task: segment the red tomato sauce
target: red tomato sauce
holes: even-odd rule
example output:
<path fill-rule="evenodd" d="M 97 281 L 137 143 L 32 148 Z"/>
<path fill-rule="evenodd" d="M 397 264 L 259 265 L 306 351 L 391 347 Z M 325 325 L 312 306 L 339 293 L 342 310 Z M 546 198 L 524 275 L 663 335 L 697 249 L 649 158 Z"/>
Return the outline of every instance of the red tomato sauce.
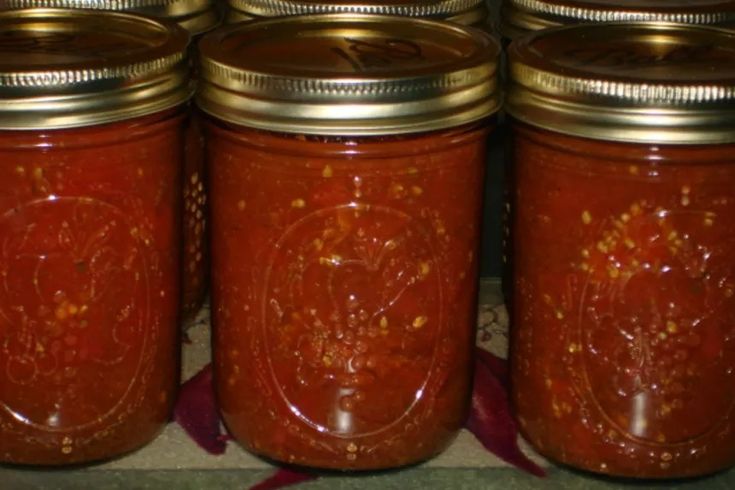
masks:
<path fill-rule="evenodd" d="M 204 303 L 209 287 L 209 273 L 210 265 L 209 256 L 208 207 L 207 182 L 202 117 L 194 104 L 190 104 L 185 129 L 185 151 L 183 186 L 183 199 L 184 207 L 182 213 L 183 228 L 182 271 L 181 285 L 182 291 L 182 318 L 184 322 L 194 318 Z M 189 56 L 191 60 L 190 78 L 195 81 L 199 78 L 197 45 L 202 36 L 217 27 L 213 25 L 203 33 L 192 33 L 192 39 L 189 48 Z"/>
<path fill-rule="evenodd" d="M 477 124 L 455 129 L 403 137 L 333 137 L 289 136 L 211 122 L 207 124 L 209 170 L 211 179 L 214 343 L 217 394 L 224 419 L 235 438 L 255 453 L 288 463 L 338 469 L 369 469 L 407 465 L 433 456 L 447 446 L 465 421 L 469 400 L 471 356 L 476 317 L 477 268 L 486 128 Z"/>
<path fill-rule="evenodd" d="M 192 107 L 186 124 L 183 193 L 183 206 L 182 217 L 183 221 L 182 284 L 182 313 L 184 321 L 194 317 L 202 305 L 207 291 L 209 275 L 209 255 L 207 221 L 208 212 L 203 132 L 200 114 Z"/>
<path fill-rule="evenodd" d="M 513 144 L 516 186 L 514 209 L 514 321 L 512 351 L 514 402 L 522 431 L 540 452 L 555 460 L 595 472 L 634 477 L 685 477 L 718 471 L 735 463 L 734 403 L 735 392 L 735 145 L 685 146 L 613 143 L 566 136 L 515 123 Z"/>
<path fill-rule="evenodd" d="M 177 322 L 179 309 L 180 186 L 183 139 L 182 112 L 173 110 L 124 122 L 66 130 L 0 131 L 0 330 L 0 461 L 8 463 L 54 465 L 92 461 L 112 457 L 138 448 L 153 438 L 168 420 L 178 378 Z"/>

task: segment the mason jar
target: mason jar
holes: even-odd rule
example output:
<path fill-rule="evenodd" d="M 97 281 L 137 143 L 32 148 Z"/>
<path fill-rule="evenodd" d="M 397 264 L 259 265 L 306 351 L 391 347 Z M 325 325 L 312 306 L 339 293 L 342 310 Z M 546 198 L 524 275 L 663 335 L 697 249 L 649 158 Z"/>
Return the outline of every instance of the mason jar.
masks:
<path fill-rule="evenodd" d="M 590 25 L 551 29 L 527 36 L 509 46 L 510 85 L 506 110 L 512 117 L 515 176 L 514 227 L 515 320 L 512 333 L 512 397 L 522 432 L 538 451 L 553 460 L 582 469 L 611 475 L 640 478 L 668 478 L 704 475 L 735 464 L 734 404 L 735 400 L 735 74 L 735 32 L 708 27 L 660 23 Z"/>
<path fill-rule="evenodd" d="M 210 116 L 205 126 L 211 184 L 215 387 L 224 420 L 235 438 L 253 452 L 280 461 L 323 468 L 372 469 L 405 465 L 429 458 L 445 448 L 463 425 L 469 402 L 478 277 L 478 255 L 486 139 L 499 99 L 496 76 L 499 45 L 482 31 L 445 23 L 396 17 L 348 14 L 280 18 L 236 25 L 206 36 L 201 44 L 201 87 L 197 104 Z"/>
<path fill-rule="evenodd" d="M 191 111 L 186 122 L 185 155 L 183 187 L 183 207 L 182 304 L 182 317 L 185 321 L 194 317 L 204 301 L 208 285 L 208 256 L 206 176 L 204 170 L 204 158 L 203 139 L 200 117 L 195 111 Z M 77 0 L 13 0 L 4 2 L 0 1 L 0 10 L 43 7 L 47 8 L 88 9 L 134 13 L 176 22 L 189 33 L 192 38 L 189 55 L 191 60 L 196 55 L 195 44 L 201 36 L 215 28 L 221 22 L 221 15 L 215 0 L 127 0 L 123 2 L 100 1 L 96 2 L 81 2 Z"/>
<path fill-rule="evenodd" d="M 39 9 L 0 12 L 0 187 L 0 427 L 0 461 L 4 463 L 44 465 L 76 464 L 109 458 L 134 450 L 150 441 L 169 420 L 178 378 L 179 254 L 181 235 L 179 210 L 185 106 L 190 96 L 187 55 L 188 34 L 179 27 L 132 15 L 86 11 Z"/>

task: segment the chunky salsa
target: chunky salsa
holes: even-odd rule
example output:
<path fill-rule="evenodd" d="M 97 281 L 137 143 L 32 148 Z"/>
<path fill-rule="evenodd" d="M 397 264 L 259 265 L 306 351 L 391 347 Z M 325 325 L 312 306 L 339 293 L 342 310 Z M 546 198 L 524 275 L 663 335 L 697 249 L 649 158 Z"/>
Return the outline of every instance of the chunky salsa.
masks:
<path fill-rule="evenodd" d="M 184 174 L 184 205 L 182 217 L 183 226 L 182 271 L 182 318 L 185 322 L 190 319 L 197 313 L 205 298 L 208 278 L 208 253 L 206 223 L 207 210 L 201 127 L 196 111 L 191 111 L 186 127 Z M 192 60 L 192 67 L 197 66 L 193 61 L 196 55 L 196 44 L 203 34 L 215 28 L 220 23 L 220 15 L 215 1 L 211 0 L 130 0 L 122 2 L 101 1 L 97 2 L 80 2 L 76 0 L 53 0 L 53 5 L 57 8 L 70 9 L 92 9 L 100 11 L 127 12 L 168 20 L 176 23 L 190 34 L 189 55 Z M 39 7 L 44 3 L 36 0 L 16 0 L 12 2 L 0 2 L 0 11 Z"/>
<path fill-rule="evenodd" d="M 686 146 L 614 143 L 567 136 L 515 123 L 513 148 L 516 165 L 513 367 L 514 402 L 522 431 L 540 452 L 556 460 L 595 472 L 638 477 L 679 477 L 703 474 L 726 468 L 735 462 L 735 437 L 732 413 L 735 397 L 735 145 Z"/>
<path fill-rule="evenodd" d="M 129 14 L 58 9 L 33 9 L 0 12 L 0 171 L 0 463 L 39 465 L 79 464 L 109 458 L 134 450 L 150 441 L 169 419 L 178 377 L 178 325 L 180 301 L 180 214 L 185 106 L 190 94 L 187 79 L 187 33 L 176 26 Z"/>
<path fill-rule="evenodd" d="M 185 153 L 183 175 L 183 203 L 182 218 L 183 224 L 182 249 L 182 316 L 185 321 L 194 317 L 203 303 L 207 291 L 209 275 L 209 256 L 207 215 L 208 211 L 204 149 L 204 138 L 200 114 L 193 107 L 189 114 L 185 128 Z"/>
<path fill-rule="evenodd" d="M 7 463 L 55 465 L 93 461 L 128 452 L 150 441 L 168 420 L 178 378 L 176 349 L 179 283 L 178 249 L 181 235 L 178 225 L 180 162 L 182 158 L 182 113 L 169 112 L 102 126 L 48 131 L 0 131 L 0 362 L 0 460 Z"/>
<path fill-rule="evenodd" d="M 201 76 L 197 103 L 208 116 L 206 131 L 212 217 L 212 293 L 216 390 L 225 422 L 236 439 L 253 452 L 287 463 L 337 469 L 379 469 L 411 464 L 439 453 L 452 440 L 467 416 L 471 382 L 471 349 L 475 331 L 478 254 L 487 125 L 499 104 L 496 77 L 499 46 L 484 32 L 447 23 L 398 17 L 358 15 L 284 17 L 230 26 L 205 37 L 200 44 Z"/>
<path fill-rule="evenodd" d="M 469 400 L 471 353 L 476 312 L 477 264 L 486 130 L 484 124 L 404 137 L 328 138 L 271 133 L 209 121 L 208 152 L 211 173 L 216 389 L 225 421 L 234 436 L 254 452 L 288 463 L 331 468 L 364 469 L 400 466 L 425 459 L 444 449 L 464 422 Z"/>

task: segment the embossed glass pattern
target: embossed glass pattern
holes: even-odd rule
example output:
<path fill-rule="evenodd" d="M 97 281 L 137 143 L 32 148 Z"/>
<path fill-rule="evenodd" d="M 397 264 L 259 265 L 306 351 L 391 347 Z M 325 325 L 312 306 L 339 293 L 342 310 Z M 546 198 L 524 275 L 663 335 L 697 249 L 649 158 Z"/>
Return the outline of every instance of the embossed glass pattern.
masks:
<path fill-rule="evenodd" d="M 182 313 L 185 327 L 189 325 L 188 321 L 195 316 L 203 304 L 209 285 L 209 273 L 208 214 L 209 210 L 206 184 L 207 178 L 204 150 L 204 139 L 201 116 L 195 107 L 191 107 L 185 127 L 185 154 L 183 184 L 183 204 L 182 219 L 183 223 L 182 280 Z"/>
<path fill-rule="evenodd" d="M 470 352 L 474 331 L 480 210 L 486 128 L 478 126 L 401 138 L 329 138 L 288 136 L 209 123 L 209 158 L 212 163 L 213 284 L 217 391 L 224 418 L 233 435 L 253 451 L 290 463 L 337 468 L 379 468 L 408 464 L 432 456 L 445 447 L 463 423 L 468 403 Z"/>
<path fill-rule="evenodd" d="M 569 137 L 517 124 L 514 145 L 517 179 L 515 215 L 515 274 L 513 360 L 514 401 L 523 433 L 542 453 L 554 459 L 592 471 L 636 477 L 682 477 L 718 471 L 735 463 L 735 434 L 732 427 L 735 398 L 735 184 L 735 145 L 687 146 L 612 143 Z"/>
<path fill-rule="evenodd" d="M 184 181 L 183 242 L 183 256 L 182 311 L 184 320 L 188 320 L 196 314 L 204 301 L 208 283 L 208 255 L 206 214 L 207 214 L 203 149 L 203 139 L 197 114 L 193 110 L 187 123 L 185 174 Z M 196 56 L 196 42 L 200 36 L 216 27 L 221 20 L 214 0 L 0 0 L 0 11 L 38 8 L 71 9 L 86 9 L 103 11 L 126 12 L 166 19 L 175 22 L 193 37 L 188 52 L 192 57 Z M 96 41 L 86 41 L 92 45 Z"/>
<path fill-rule="evenodd" d="M 0 132 L 0 373 L 0 460 L 7 463 L 57 465 L 97 460 L 128 452 L 150 441 L 168 420 L 178 377 L 177 323 L 180 231 L 177 218 L 182 138 L 182 114 L 175 112 L 103 126 L 52 131 Z"/>
<path fill-rule="evenodd" d="M 735 286 L 735 129 L 733 32 L 722 29 L 671 24 L 609 24 L 550 29 L 514 41 L 509 50 L 512 82 L 506 109 L 512 116 L 515 192 L 513 204 L 514 273 L 512 367 L 513 397 L 522 431 L 539 451 L 555 460 L 587 470 L 619 476 L 646 478 L 688 477 L 714 472 L 735 464 Z"/>
<path fill-rule="evenodd" d="M 109 458 L 134 450 L 150 441 L 169 419 L 178 377 L 178 339 L 180 215 L 184 106 L 189 95 L 186 54 L 187 34 L 178 27 L 127 14 L 38 9 L 0 13 L 0 236 L 0 463 L 48 465 L 78 464 Z"/>
<path fill-rule="evenodd" d="M 447 446 L 465 421 L 469 399 L 471 352 L 475 329 L 479 232 L 488 121 L 499 104 L 495 74 L 499 46 L 481 31 L 447 23 L 396 17 L 339 15 L 283 18 L 228 27 L 202 41 L 202 87 L 197 103 L 210 115 L 206 126 L 208 161 L 211 183 L 215 385 L 224 419 L 235 438 L 252 451 L 283 462 L 335 469 L 378 469 L 410 464 L 433 456 Z"/>

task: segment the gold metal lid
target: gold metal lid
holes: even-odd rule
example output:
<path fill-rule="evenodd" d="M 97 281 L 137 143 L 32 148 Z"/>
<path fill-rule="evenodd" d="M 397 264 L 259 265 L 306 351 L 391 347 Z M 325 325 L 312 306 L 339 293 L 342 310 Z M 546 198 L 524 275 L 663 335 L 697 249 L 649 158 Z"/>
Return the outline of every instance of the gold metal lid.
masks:
<path fill-rule="evenodd" d="M 176 22 L 191 34 L 196 35 L 211 30 L 219 23 L 220 17 L 216 9 L 214 0 L 0 0 L 0 10 L 37 8 L 108 10 L 112 11 L 136 13 L 163 18 Z"/>
<path fill-rule="evenodd" d="M 538 0 L 503 0 L 500 30 L 504 37 L 514 39 L 525 33 L 558 26 L 585 23 L 634 22 L 666 22 L 711 25 L 722 25 L 735 22 L 735 0 L 562 0 L 558 1 Z"/>
<path fill-rule="evenodd" d="M 333 14 L 340 13 L 390 15 L 424 18 L 432 18 L 451 21 L 467 25 L 477 25 L 487 21 L 488 11 L 485 0 L 373 0 L 366 3 L 352 0 L 335 0 L 331 1 L 317 0 L 227 0 L 229 9 L 226 18 L 228 24 L 256 18 L 299 15 Z"/>
<path fill-rule="evenodd" d="M 223 120 L 251 127 L 283 132 L 334 135 L 374 135 L 418 132 L 451 127 L 485 118 L 497 110 L 501 100 L 496 79 L 499 44 L 479 29 L 444 22 L 387 16 L 336 14 L 332 15 L 285 17 L 236 25 L 218 30 L 204 37 L 200 44 L 200 84 L 197 100 L 203 110 Z"/>
<path fill-rule="evenodd" d="M 145 115 L 167 109 L 186 101 L 191 95 L 186 54 L 189 37 L 185 30 L 175 25 L 131 14 L 61 9 L 31 9 L 0 12 L 0 129 L 43 129 L 76 127 L 112 122 Z"/>
<path fill-rule="evenodd" d="M 683 144 L 702 144 L 735 142 L 735 31 L 704 26 L 664 23 L 617 24 L 589 24 L 545 30 L 525 36 L 511 44 L 508 52 L 510 79 L 506 109 L 516 119 L 538 127 L 567 134 L 604 140 L 648 143 Z"/>

